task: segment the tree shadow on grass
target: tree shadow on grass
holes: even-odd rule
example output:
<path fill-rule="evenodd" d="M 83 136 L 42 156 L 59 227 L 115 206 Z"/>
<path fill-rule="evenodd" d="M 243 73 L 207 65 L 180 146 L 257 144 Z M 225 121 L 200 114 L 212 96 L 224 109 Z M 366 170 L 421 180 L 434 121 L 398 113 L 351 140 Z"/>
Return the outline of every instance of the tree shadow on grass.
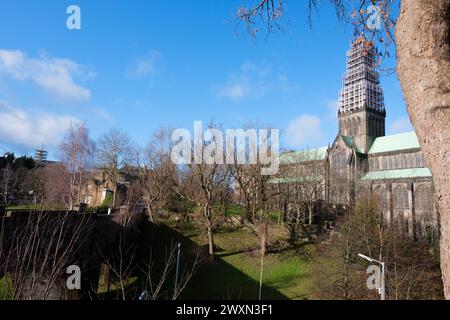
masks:
<path fill-rule="evenodd" d="M 222 253 L 220 252 L 216 254 L 217 257 L 222 258 L 233 256 L 245 253 L 248 253 L 254 251 L 254 249 L 243 249 L 245 250 L 241 250 L 233 252 L 226 252 Z"/>
<path fill-rule="evenodd" d="M 230 255 L 225 254 L 218 254 L 214 260 L 204 259 L 198 268 L 180 297 L 183 300 L 229 300 L 233 299 L 246 300 L 254 300 L 258 299 L 259 287 L 259 283 L 238 269 L 223 260 L 222 258 Z M 141 241 L 141 252 L 145 253 L 150 247 L 152 252 L 152 257 L 164 257 L 164 247 L 173 243 L 181 243 L 182 253 L 182 260 L 181 265 L 187 265 L 200 250 L 203 254 L 207 254 L 204 247 L 199 246 L 194 242 L 179 232 L 163 224 L 157 225 L 147 224 L 146 229 L 143 233 L 145 237 L 144 241 Z M 286 296 L 273 288 L 263 285 L 263 299 L 280 300 L 288 299 Z"/>

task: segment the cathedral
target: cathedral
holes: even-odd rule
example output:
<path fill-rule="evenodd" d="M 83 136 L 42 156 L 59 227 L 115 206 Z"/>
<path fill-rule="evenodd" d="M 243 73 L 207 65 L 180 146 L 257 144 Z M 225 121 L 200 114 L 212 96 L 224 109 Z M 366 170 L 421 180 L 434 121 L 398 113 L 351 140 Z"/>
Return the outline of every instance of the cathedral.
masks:
<path fill-rule="evenodd" d="M 271 181 L 278 185 L 291 186 L 297 183 L 301 185 L 314 184 L 315 196 L 329 203 L 346 205 L 353 202 L 359 197 L 369 194 L 377 201 L 387 221 L 397 221 L 402 229 L 411 236 L 424 237 L 433 236 L 438 230 L 439 219 L 433 198 L 433 185 L 431 173 L 424 161 L 419 143 L 415 131 L 386 136 L 385 120 L 386 114 L 383 92 L 376 69 L 377 53 L 373 43 L 359 37 L 352 43 L 347 55 L 347 65 L 340 94 L 338 115 L 339 123 L 339 131 L 332 145 L 320 148 L 286 153 L 281 156 L 280 161 L 282 169 L 278 178 Z"/>

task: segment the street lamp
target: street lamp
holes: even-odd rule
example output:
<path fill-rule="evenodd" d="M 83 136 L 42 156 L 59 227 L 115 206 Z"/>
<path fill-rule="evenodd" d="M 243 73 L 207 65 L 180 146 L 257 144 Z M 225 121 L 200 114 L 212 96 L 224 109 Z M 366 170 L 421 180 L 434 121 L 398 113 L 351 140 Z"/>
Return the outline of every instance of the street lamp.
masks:
<path fill-rule="evenodd" d="M 358 253 L 358 256 L 372 263 L 377 263 L 381 265 L 381 275 L 380 292 L 381 300 L 385 300 L 386 299 L 385 284 L 385 263 L 369 257 L 365 255 Z"/>

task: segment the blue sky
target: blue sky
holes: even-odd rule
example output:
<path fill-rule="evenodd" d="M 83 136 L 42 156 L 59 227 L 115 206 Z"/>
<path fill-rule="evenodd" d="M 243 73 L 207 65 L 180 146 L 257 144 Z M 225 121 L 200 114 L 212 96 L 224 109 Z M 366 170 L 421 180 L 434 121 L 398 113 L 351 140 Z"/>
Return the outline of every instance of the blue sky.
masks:
<path fill-rule="evenodd" d="M 283 144 L 291 148 L 321 146 L 333 141 L 337 131 L 335 108 L 345 69 L 345 53 L 352 37 L 351 29 L 339 24 L 330 5 L 322 5 L 320 13 L 314 15 L 312 30 L 307 25 L 303 1 L 288 1 L 284 32 L 271 35 L 267 40 L 263 32 L 255 41 L 242 30 L 236 35 L 235 13 L 240 6 L 249 1 L 211 0 L 182 1 L 110 0 L 61 1 L 51 0 L 2 0 L 0 6 L 0 152 L 9 151 L 32 154 L 34 149 L 42 144 L 57 158 L 57 145 L 71 121 L 85 121 L 94 139 L 114 126 L 127 132 L 136 143 L 145 145 L 152 131 L 161 126 L 193 130 L 194 120 L 219 122 L 226 128 L 238 128 L 248 123 L 281 128 Z M 408 130 L 410 126 L 398 80 L 395 74 L 381 78 L 385 94 L 388 134 Z M 66 26 L 66 9 L 71 3 L 81 7 L 82 30 L 68 30 Z M 389 66 L 396 64 L 394 59 L 384 61 Z"/>

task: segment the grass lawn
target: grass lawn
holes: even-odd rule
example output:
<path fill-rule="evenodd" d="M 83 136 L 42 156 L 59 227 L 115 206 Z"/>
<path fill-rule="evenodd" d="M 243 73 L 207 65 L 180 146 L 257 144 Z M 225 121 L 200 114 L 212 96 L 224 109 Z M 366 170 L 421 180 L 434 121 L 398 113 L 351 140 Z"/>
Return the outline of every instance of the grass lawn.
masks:
<path fill-rule="evenodd" d="M 26 210 L 34 211 L 38 210 L 47 211 L 57 211 L 61 210 L 62 211 L 66 210 L 66 208 L 55 206 L 44 206 L 40 204 L 33 205 L 31 204 L 29 205 L 22 205 L 12 206 L 6 207 L 6 211 L 10 210 L 11 211 L 28 211 Z"/>
<path fill-rule="evenodd" d="M 244 229 L 240 229 L 230 232 L 220 232 L 215 234 L 215 242 L 217 249 L 217 257 L 215 261 L 205 263 L 197 272 L 182 297 L 188 299 L 258 299 L 260 269 L 259 240 L 251 232 Z M 312 285 L 309 274 L 310 270 L 310 257 L 314 250 L 313 245 L 304 245 L 297 248 L 288 248 L 275 253 L 269 253 L 265 258 L 262 295 L 263 299 L 312 299 L 311 293 Z M 198 234 L 192 226 L 186 224 L 181 228 L 177 230 L 201 246 L 206 244 L 204 237 Z M 275 230 L 272 234 L 271 242 L 286 241 L 284 234 Z"/>
<path fill-rule="evenodd" d="M 12 295 L 12 285 L 11 280 L 8 276 L 4 276 L 4 277 L 0 279 L 0 300 L 12 300 L 13 296 Z"/>
<path fill-rule="evenodd" d="M 7 210 L 41 210 L 45 208 L 41 205 L 19 205 L 17 206 L 10 206 L 5 209 Z"/>

